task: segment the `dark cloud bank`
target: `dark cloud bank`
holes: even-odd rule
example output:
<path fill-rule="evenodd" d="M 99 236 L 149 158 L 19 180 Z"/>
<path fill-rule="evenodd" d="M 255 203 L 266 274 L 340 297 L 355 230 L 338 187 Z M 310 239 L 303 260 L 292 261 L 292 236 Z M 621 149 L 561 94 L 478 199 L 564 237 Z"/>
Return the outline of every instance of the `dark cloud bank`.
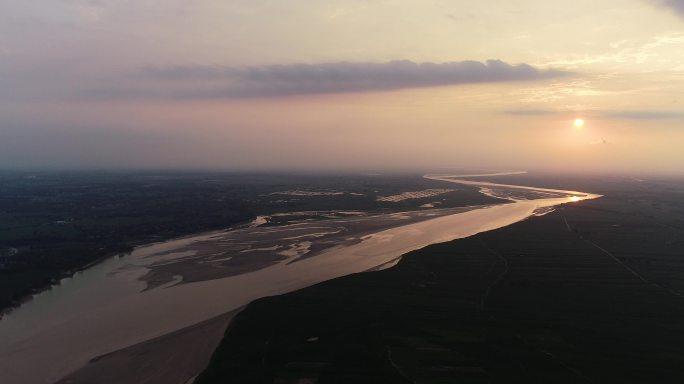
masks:
<path fill-rule="evenodd" d="M 672 9 L 682 16 L 684 16 L 684 0 L 651 0 L 658 4 L 668 7 Z"/>
<path fill-rule="evenodd" d="M 334 63 L 257 66 L 236 68 L 232 67 L 190 67 L 148 68 L 143 71 L 142 76 L 156 87 L 158 92 L 170 97 L 185 98 L 239 98 L 342 93 L 398 90 L 403 89 L 480 83 L 542 80 L 570 75 L 571 73 L 552 69 L 544 70 L 525 64 L 512 65 L 499 60 L 489 60 L 485 62 L 468 61 L 441 63 L 418 63 L 410 61 L 395 61 L 383 63 L 358 63 L 346 62 Z M 140 89 L 130 91 L 131 96 L 141 93 Z"/>

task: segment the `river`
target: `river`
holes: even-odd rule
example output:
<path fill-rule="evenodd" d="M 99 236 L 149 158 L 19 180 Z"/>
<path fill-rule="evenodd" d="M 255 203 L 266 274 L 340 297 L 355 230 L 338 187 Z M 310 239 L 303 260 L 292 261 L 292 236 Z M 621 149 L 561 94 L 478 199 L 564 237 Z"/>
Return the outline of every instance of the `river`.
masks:
<path fill-rule="evenodd" d="M 0 382 L 7 384 L 49 384 L 86 365 L 92 358 L 161 336 L 239 308 L 257 298 L 285 293 L 337 277 L 391 265 L 403 254 L 432 244 L 469 236 L 509 225 L 560 204 L 601 197 L 587 193 L 498 184 L 458 179 L 452 176 L 426 175 L 429 179 L 479 186 L 484 193 L 499 197 L 509 196 L 511 203 L 468 208 L 439 214 L 412 213 L 331 220 L 305 229 L 273 227 L 266 231 L 255 228 L 236 233 L 215 232 L 139 247 L 130 255 L 109 259 L 86 270 L 35 297 L 0 320 Z M 245 245 L 245 238 L 273 232 L 268 241 L 259 246 L 252 243 L 248 246 L 264 255 L 286 246 L 272 240 L 302 238 L 281 253 L 295 258 L 248 268 L 242 273 L 178 284 L 190 276 L 174 275 L 151 289 L 146 289 L 145 277 L 158 265 L 160 269 L 179 260 L 192 265 L 192 270 L 204 272 L 203 266 L 215 265 L 217 252 L 209 252 L 214 245 L 227 247 L 237 254 L 236 247 Z M 366 228 L 357 231 L 356 236 L 341 238 L 334 229 L 346 225 L 351 228 L 349 222 L 354 222 L 354 228 Z M 322 240 L 338 241 L 310 257 L 300 257 Z M 540 193 L 535 199 L 515 197 L 517 190 Z M 283 237 L 283 232 L 303 230 L 303 235 Z M 373 227 L 379 220 L 388 222 L 385 226 Z"/>

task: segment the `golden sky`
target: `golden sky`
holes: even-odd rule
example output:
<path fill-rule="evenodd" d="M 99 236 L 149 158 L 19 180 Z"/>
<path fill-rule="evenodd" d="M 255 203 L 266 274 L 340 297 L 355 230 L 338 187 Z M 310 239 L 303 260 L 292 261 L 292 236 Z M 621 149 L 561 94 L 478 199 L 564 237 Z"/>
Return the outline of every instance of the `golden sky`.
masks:
<path fill-rule="evenodd" d="M 684 133 L 684 0 L 618 0 L 558 2 L 535 0 L 440 1 L 436 0 L 231 0 L 0 0 L 0 168 L 45 168 L 392 169 L 454 167 L 543 170 L 682 173 Z M 578 129 L 572 122 L 582 117 L 586 124 Z"/>

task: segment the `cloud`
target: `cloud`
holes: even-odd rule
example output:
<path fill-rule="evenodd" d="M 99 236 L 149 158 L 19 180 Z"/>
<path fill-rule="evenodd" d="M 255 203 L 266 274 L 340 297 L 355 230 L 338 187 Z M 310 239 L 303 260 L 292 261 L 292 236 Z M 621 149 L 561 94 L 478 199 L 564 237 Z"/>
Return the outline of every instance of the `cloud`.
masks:
<path fill-rule="evenodd" d="M 667 111 L 612 111 L 610 112 L 603 112 L 602 115 L 603 117 L 608 118 L 628 120 L 657 120 L 676 119 L 680 119 L 684 118 L 684 113 L 679 112 Z"/>
<path fill-rule="evenodd" d="M 650 0 L 658 4 L 668 7 L 672 9 L 682 16 L 684 16 L 684 0 Z"/>
<path fill-rule="evenodd" d="M 604 110 L 591 110 L 577 111 L 565 110 L 543 109 L 516 109 L 503 111 L 505 114 L 515 116 L 541 116 L 558 115 L 566 117 L 579 116 L 584 116 L 590 118 L 625 120 L 663 120 L 684 119 L 684 113 L 676 111 L 663 111 L 635 110 L 608 111 Z"/>
<path fill-rule="evenodd" d="M 593 141 L 589 142 L 589 145 L 595 146 L 598 145 L 607 145 L 609 144 L 607 140 L 604 138 L 600 138 Z"/>
<path fill-rule="evenodd" d="M 512 65 L 499 60 L 450 62 L 444 63 L 420 63 L 405 60 L 380 63 L 361 63 L 349 62 L 258 66 L 244 67 L 176 67 L 144 69 L 141 74 L 144 79 L 152 82 L 151 89 L 158 95 L 180 98 L 244 98 L 382 91 L 479 83 L 527 81 L 540 80 L 567 76 L 572 73 L 551 69 L 542 70 L 527 64 Z M 119 96 L 145 94 L 145 90 L 135 89 L 97 90 L 93 96 Z"/>
<path fill-rule="evenodd" d="M 508 110 L 503 112 L 506 114 L 516 116 L 539 116 L 559 114 L 559 111 L 543 109 L 520 109 L 518 110 Z"/>

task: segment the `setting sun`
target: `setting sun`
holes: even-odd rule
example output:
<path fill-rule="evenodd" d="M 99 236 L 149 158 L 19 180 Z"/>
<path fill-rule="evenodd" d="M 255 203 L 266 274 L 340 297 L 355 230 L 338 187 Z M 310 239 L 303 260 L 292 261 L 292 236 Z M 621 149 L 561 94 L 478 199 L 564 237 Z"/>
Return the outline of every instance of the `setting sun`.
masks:
<path fill-rule="evenodd" d="M 585 123 L 584 119 L 580 118 L 578 118 L 574 120 L 574 126 L 579 129 L 580 128 L 584 127 Z"/>

